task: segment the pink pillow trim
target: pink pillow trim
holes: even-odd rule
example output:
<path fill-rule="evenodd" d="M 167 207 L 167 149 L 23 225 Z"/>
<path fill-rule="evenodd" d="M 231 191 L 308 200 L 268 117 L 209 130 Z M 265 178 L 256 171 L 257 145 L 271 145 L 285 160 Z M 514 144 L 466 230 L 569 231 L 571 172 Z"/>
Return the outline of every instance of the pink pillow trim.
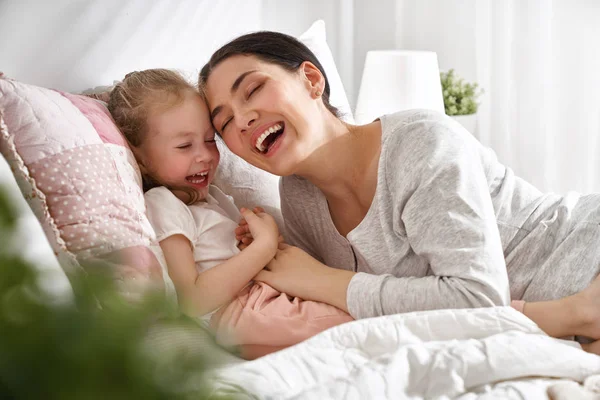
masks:
<path fill-rule="evenodd" d="M 69 100 L 91 123 L 97 132 L 101 140 L 105 143 L 120 145 L 129 148 L 128 144 L 116 126 L 107 108 L 100 101 L 87 97 L 88 96 L 77 95 L 60 91 L 56 91 Z"/>

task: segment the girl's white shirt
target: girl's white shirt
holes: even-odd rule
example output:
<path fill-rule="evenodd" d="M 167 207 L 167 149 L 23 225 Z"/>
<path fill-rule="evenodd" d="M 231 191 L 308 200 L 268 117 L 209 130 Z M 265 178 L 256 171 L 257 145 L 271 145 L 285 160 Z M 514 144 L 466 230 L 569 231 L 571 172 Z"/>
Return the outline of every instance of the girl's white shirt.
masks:
<path fill-rule="evenodd" d="M 231 199 L 215 186 L 210 185 L 209 194 L 204 201 L 191 205 L 187 205 L 176 197 L 171 191 L 164 187 L 154 188 L 145 193 L 145 198 L 148 218 L 154 229 L 159 242 L 173 235 L 180 234 L 186 237 L 191 242 L 196 269 L 201 273 L 225 261 L 239 253 L 234 231 L 241 217 L 239 211 Z"/>

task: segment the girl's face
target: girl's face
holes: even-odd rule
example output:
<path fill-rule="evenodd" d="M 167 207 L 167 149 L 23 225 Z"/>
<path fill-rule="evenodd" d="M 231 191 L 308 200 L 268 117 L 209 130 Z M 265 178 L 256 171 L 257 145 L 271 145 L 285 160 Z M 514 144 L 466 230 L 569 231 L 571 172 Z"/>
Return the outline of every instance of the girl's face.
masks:
<path fill-rule="evenodd" d="M 147 122 L 149 130 L 147 137 L 139 149 L 138 155 L 151 176 L 155 177 L 160 183 L 175 187 L 188 187 L 197 191 L 202 200 L 208 195 L 208 187 L 214 178 L 215 172 L 219 162 L 220 156 L 216 145 L 214 129 L 211 124 L 207 106 L 200 95 L 190 90 L 184 94 L 183 101 L 165 110 L 157 110 L 151 112 Z"/>
<path fill-rule="evenodd" d="M 213 70 L 206 84 L 206 93 L 213 124 L 232 152 L 259 168 L 281 176 L 297 173 L 303 162 L 318 146 L 322 130 L 321 113 L 323 106 L 317 92 L 323 91 L 324 78 L 312 63 L 303 63 L 298 71 L 290 72 L 275 64 L 264 62 L 253 56 L 238 55 L 224 60 Z"/>

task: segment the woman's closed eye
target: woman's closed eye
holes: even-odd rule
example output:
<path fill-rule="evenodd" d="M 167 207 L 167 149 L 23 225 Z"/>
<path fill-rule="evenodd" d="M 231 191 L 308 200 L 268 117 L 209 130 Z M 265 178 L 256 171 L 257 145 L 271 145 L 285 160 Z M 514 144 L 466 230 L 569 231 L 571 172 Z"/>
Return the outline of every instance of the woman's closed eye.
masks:
<path fill-rule="evenodd" d="M 249 90 L 247 91 L 246 100 L 247 100 L 255 93 L 262 88 L 263 84 L 261 83 L 258 84 L 249 86 Z"/>
<path fill-rule="evenodd" d="M 230 117 L 228 118 L 227 118 L 221 128 L 221 133 L 224 132 L 224 131 L 227 126 L 232 120 L 234 118 Z"/>
<path fill-rule="evenodd" d="M 257 84 L 248 86 L 249 90 L 247 90 L 246 95 L 246 100 L 250 99 L 251 96 L 263 87 L 263 83 L 259 83 Z M 222 133 L 231 121 L 232 121 L 233 117 L 228 117 L 225 121 L 221 127 L 220 132 Z"/>

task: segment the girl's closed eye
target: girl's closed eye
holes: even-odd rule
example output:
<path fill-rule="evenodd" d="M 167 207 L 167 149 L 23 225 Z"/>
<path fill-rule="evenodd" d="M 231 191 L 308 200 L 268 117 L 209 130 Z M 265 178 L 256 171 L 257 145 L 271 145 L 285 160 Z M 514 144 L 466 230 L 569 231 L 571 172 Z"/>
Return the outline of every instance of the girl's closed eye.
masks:
<path fill-rule="evenodd" d="M 178 149 L 187 149 L 191 147 L 191 143 L 185 143 L 187 144 L 183 144 L 176 147 Z"/>

